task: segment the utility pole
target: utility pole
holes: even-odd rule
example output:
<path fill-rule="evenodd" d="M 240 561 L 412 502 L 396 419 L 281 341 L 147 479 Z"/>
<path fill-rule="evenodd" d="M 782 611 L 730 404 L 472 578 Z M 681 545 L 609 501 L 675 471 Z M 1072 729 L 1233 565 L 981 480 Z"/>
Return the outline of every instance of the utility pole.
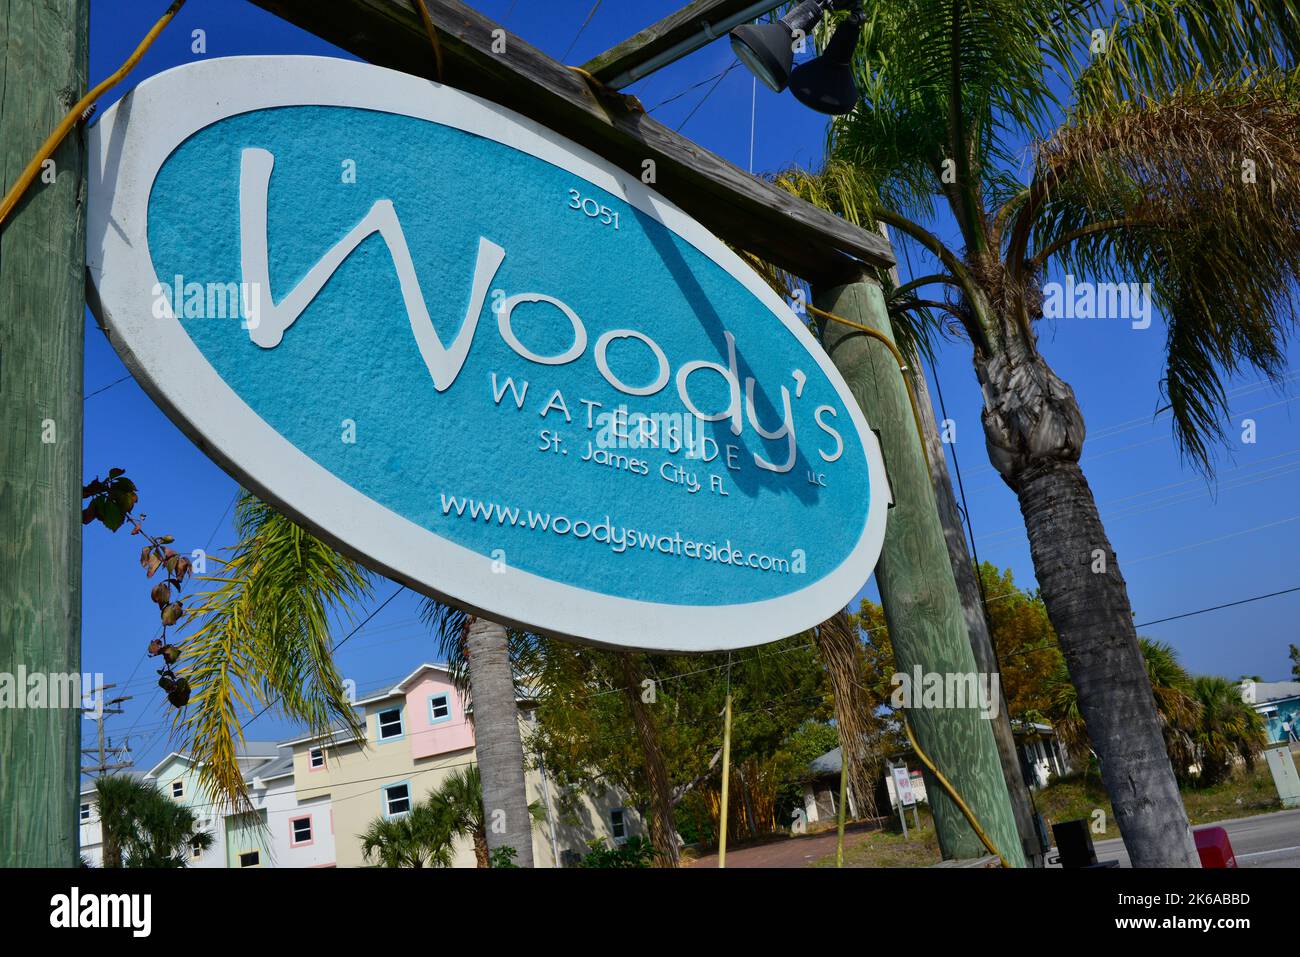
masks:
<path fill-rule="evenodd" d="M 967 548 L 967 541 L 947 462 L 946 453 L 936 419 L 926 377 L 919 363 L 910 376 L 915 392 L 937 508 L 977 667 L 986 675 L 1000 673 L 977 573 Z M 1018 755 L 1003 685 L 999 679 L 1000 708 L 997 717 L 990 720 L 1022 847 L 1028 866 L 1036 868 L 1045 866 L 1045 852 L 1038 835 L 1031 798 Z M 888 270 L 894 287 L 900 284 L 898 269 L 895 265 Z M 882 223 L 878 226 L 882 235 L 889 239 L 888 227 Z"/>
<path fill-rule="evenodd" d="M 95 749 L 81 749 L 81 755 L 97 755 L 97 764 L 90 766 L 81 766 L 81 774 L 91 774 L 101 778 L 108 771 L 133 767 L 134 762 L 129 760 L 112 764 L 106 763 L 109 756 L 116 757 L 130 753 L 129 745 L 111 746 L 111 739 L 106 747 L 104 726 L 106 718 L 111 715 L 119 715 L 125 713 L 119 704 L 131 700 L 133 696 L 119 696 L 102 703 L 99 709 L 85 709 L 83 713 L 89 715 L 90 719 L 97 723 L 98 730 L 97 737 L 99 746 Z M 99 692 L 115 687 L 115 683 L 100 686 Z"/>
<path fill-rule="evenodd" d="M 918 367 L 911 376 L 916 392 L 920 418 L 930 462 L 930 472 L 940 519 L 977 667 L 985 675 L 1000 673 L 982 595 L 961 523 L 961 519 L 925 376 Z M 1036 868 L 1045 866 L 1045 856 L 1034 820 L 1034 810 L 1017 751 L 1004 688 L 999 680 L 1000 707 L 997 717 L 988 719 L 992 728 L 1027 864 Z"/>
<path fill-rule="evenodd" d="M 846 380 L 869 423 L 878 431 L 893 501 L 876 575 L 894 652 L 896 669 L 910 675 L 916 665 L 928 673 L 967 675 L 978 672 L 958 590 L 955 583 L 933 489 L 902 374 L 885 345 L 843 324 L 823 319 L 822 340 L 828 354 Z M 907 713 L 920 745 L 957 790 L 998 850 L 1014 867 L 1026 864 L 991 725 L 976 708 L 908 708 Z M 856 281 L 813 288 L 818 308 L 872 329 L 894 341 L 881 287 L 863 273 Z M 942 852 L 949 859 L 980 858 L 988 852 L 955 803 L 931 778 L 926 781 Z"/>
<path fill-rule="evenodd" d="M 82 403 L 85 229 L 85 155 L 79 135 L 65 140 L 0 231 L 0 399 L 5 411 L 0 420 L 0 671 L 50 677 L 80 674 Z M 77 861 L 81 713 L 79 708 L 0 708 L 0 867 L 76 867 Z M 0 9 L 0 73 L 5 77 L 0 112 L 0 191 L 11 187 L 52 130 L 87 88 L 89 0 L 11 0 Z"/>

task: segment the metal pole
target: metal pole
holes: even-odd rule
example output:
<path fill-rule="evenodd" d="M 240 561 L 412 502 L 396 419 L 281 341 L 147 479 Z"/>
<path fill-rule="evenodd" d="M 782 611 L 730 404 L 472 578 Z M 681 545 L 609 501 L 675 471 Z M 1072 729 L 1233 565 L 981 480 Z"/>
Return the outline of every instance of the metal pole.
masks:
<path fill-rule="evenodd" d="M 843 867 L 846 810 L 847 772 L 848 765 L 844 748 L 841 746 L 841 766 L 837 823 L 837 838 L 836 867 Z"/>
<path fill-rule="evenodd" d="M 723 763 L 722 773 L 719 846 L 719 856 L 718 865 L 720 869 L 725 867 L 728 819 L 730 752 L 732 716 L 732 696 L 730 690 L 727 691 L 724 715 Z"/>

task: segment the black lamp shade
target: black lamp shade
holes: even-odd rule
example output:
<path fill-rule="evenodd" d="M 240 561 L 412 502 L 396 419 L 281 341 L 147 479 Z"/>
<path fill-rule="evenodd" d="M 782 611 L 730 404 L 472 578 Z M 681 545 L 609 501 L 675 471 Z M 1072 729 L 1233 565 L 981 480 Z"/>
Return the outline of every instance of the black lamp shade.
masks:
<path fill-rule="evenodd" d="M 788 84 L 793 63 L 793 34 L 789 27 L 780 22 L 763 24 L 751 24 L 738 27 L 730 35 L 733 51 L 745 65 L 765 86 L 778 93 L 784 90 Z"/>
<path fill-rule="evenodd" d="M 782 92 L 789 85 L 793 61 L 796 30 L 804 36 L 822 16 L 824 8 L 834 0 L 804 0 L 774 23 L 744 25 L 733 30 L 730 35 L 733 50 L 737 56 L 756 77 L 774 92 Z"/>
<path fill-rule="evenodd" d="M 823 53 L 816 58 L 802 64 L 794 69 L 789 81 L 791 92 L 800 102 L 811 109 L 827 114 L 839 115 L 851 112 L 858 102 L 858 93 L 852 71 L 852 60 L 860 34 L 864 18 L 860 12 L 856 12 L 841 23 Z"/>

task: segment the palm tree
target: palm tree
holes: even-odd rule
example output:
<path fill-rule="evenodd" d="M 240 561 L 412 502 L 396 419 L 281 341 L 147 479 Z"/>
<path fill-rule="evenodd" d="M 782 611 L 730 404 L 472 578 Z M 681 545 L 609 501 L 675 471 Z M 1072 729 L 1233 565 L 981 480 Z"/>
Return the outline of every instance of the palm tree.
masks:
<path fill-rule="evenodd" d="M 195 758 L 202 783 L 220 801 L 238 809 L 248 809 L 246 785 L 235 755 L 244 738 L 239 713 L 259 705 L 305 724 L 316 734 L 340 724 L 357 742 L 364 738 L 364 725 L 351 704 L 332 656 L 331 618 L 353 619 L 355 607 L 372 594 L 372 572 L 312 535 L 271 506 L 241 490 L 236 509 L 237 543 L 220 573 L 199 579 L 214 584 L 188 613 L 197 630 L 185 641 L 182 673 L 192 688 L 189 707 L 176 718 L 184 749 Z M 463 643 L 468 679 L 481 705 L 475 714 L 476 743 L 486 782 L 489 808 L 504 810 L 505 831 L 488 827 L 489 846 L 515 846 L 519 866 L 532 866 L 531 834 L 516 708 L 504 628 L 429 600 L 424 611 L 444 629 L 443 640 Z"/>
<path fill-rule="evenodd" d="M 1284 364 L 1283 342 L 1294 321 L 1294 289 L 1300 267 L 1300 143 L 1295 135 L 1299 103 L 1297 0 L 1125 0 L 1117 5 L 1087 0 L 883 0 L 873 5 L 854 62 L 862 98 L 853 113 L 832 123 L 825 167 L 816 175 L 793 169 L 777 178 L 786 188 L 858 223 L 885 223 L 937 264 L 935 271 L 891 289 L 886 302 L 895 329 L 927 331 L 923 318 L 938 311 L 971 346 L 974 368 L 984 396 L 983 426 L 992 463 L 1019 499 L 1041 593 L 1065 657 L 1129 854 L 1136 866 L 1196 866 L 1198 861 L 1138 647 L 1127 590 L 1079 461 L 1085 430 L 1079 404 L 1039 351 L 1034 324 L 1044 314 L 1044 273 L 1049 263 L 1104 279 L 1149 282 L 1153 300 L 1167 318 L 1167 364 L 1162 385 L 1182 452 L 1209 471 L 1211 446 L 1222 434 L 1227 402 L 1222 379 L 1246 367 L 1275 376 Z M 926 226 L 942 205 L 952 215 L 958 242 L 950 243 Z M 1031 143 L 1030 183 L 1024 184 L 1020 156 Z"/>
<path fill-rule="evenodd" d="M 379 866 L 387 868 L 451 867 L 454 855 L 452 820 L 444 804 L 431 800 L 416 804 L 406 813 L 391 817 L 374 819 L 362 836 L 362 851 L 366 862 L 376 861 Z"/>
<path fill-rule="evenodd" d="M 533 867 L 531 817 L 527 798 L 524 755 L 511 650 L 511 638 L 505 627 L 429 598 L 422 604 L 422 617 L 435 631 L 444 655 L 473 715 L 476 756 L 480 770 L 482 798 L 488 824 L 486 836 L 489 856 L 501 847 L 515 850 L 514 867 Z"/>
<path fill-rule="evenodd" d="M 1218 783 L 1228 777 L 1239 760 L 1243 761 L 1248 769 L 1254 768 L 1255 754 L 1268 743 L 1263 717 L 1242 700 L 1239 685 L 1219 676 L 1198 676 L 1191 680 L 1193 692 L 1201 710 L 1201 717 L 1193 737 L 1200 768 L 1198 783 L 1206 786 Z"/>
<path fill-rule="evenodd" d="M 117 775 L 100 778 L 96 785 L 98 813 L 100 818 L 103 849 L 102 866 L 106 868 L 179 868 L 188 866 L 191 848 L 208 849 L 213 841 L 211 833 L 198 829 L 192 810 L 168 798 L 153 783 Z"/>
<path fill-rule="evenodd" d="M 1179 773 L 1185 775 L 1195 760 L 1194 735 L 1201 719 L 1202 709 L 1193 692 L 1192 678 L 1182 666 L 1172 645 L 1140 637 L 1139 646 L 1152 691 L 1159 723 L 1170 760 Z M 1051 704 L 1050 719 L 1059 738 L 1073 756 L 1086 756 L 1091 749 L 1087 729 L 1079 708 L 1078 695 L 1063 661 L 1048 678 L 1047 691 Z"/>
<path fill-rule="evenodd" d="M 188 616 L 195 630 L 183 643 L 182 673 L 192 688 L 188 708 L 177 713 L 176 726 L 186 752 L 193 758 L 202 784 L 217 800 L 237 810 L 250 811 L 244 775 L 236 756 L 244 738 L 239 712 L 260 706 L 307 725 L 313 733 L 323 733 L 333 724 L 343 725 L 357 741 L 364 737 L 364 726 L 352 707 L 332 654 L 331 615 L 347 620 L 355 606 L 371 594 L 369 575 L 363 568 L 302 529 L 287 517 L 243 490 L 236 505 L 237 544 L 219 573 L 197 579 L 215 586 L 199 596 Z"/>
<path fill-rule="evenodd" d="M 490 866 L 490 854 L 483 806 L 481 776 L 477 765 L 470 765 L 455 772 L 443 781 L 431 798 L 431 802 L 443 804 L 453 835 L 470 837 L 473 843 L 477 867 L 486 868 Z"/>

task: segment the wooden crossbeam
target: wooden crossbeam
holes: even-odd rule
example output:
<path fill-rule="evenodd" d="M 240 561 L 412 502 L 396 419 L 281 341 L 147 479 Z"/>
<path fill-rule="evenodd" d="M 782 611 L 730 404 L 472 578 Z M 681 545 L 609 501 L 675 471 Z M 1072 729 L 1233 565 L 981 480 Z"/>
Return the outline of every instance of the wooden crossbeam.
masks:
<path fill-rule="evenodd" d="M 442 52 L 443 82 L 513 109 L 589 149 L 615 165 L 640 177 L 646 160 L 654 161 L 656 189 L 723 239 L 809 281 L 827 281 L 859 274 L 863 266 L 887 267 L 895 262 L 890 244 L 878 234 L 856 227 L 734 166 L 644 114 L 634 100 L 593 85 L 578 72 L 555 61 L 458 0 L 427 0 Z M 258 6 L 372 63 L 435 79 L 435 58 L 419 14 L 410 0 L 251 0 Z"/>
<path fill-rule="evenodd" d="M 716 26 L 752 8 L 765 7 L 770 11 L 780 5 L 780 0 L 757 4 L 755 0 L 694 0 L 688 5 L 640 31 L 628 39 L 584 64 L 585 69 L 603 83 L 619 87 L 642 77 L 636 71 L 679 44 L 699 36 L 707 30 L 721 32 Z M 629 77 L 624 83 L 615 82 L 623 77 Z"/>

